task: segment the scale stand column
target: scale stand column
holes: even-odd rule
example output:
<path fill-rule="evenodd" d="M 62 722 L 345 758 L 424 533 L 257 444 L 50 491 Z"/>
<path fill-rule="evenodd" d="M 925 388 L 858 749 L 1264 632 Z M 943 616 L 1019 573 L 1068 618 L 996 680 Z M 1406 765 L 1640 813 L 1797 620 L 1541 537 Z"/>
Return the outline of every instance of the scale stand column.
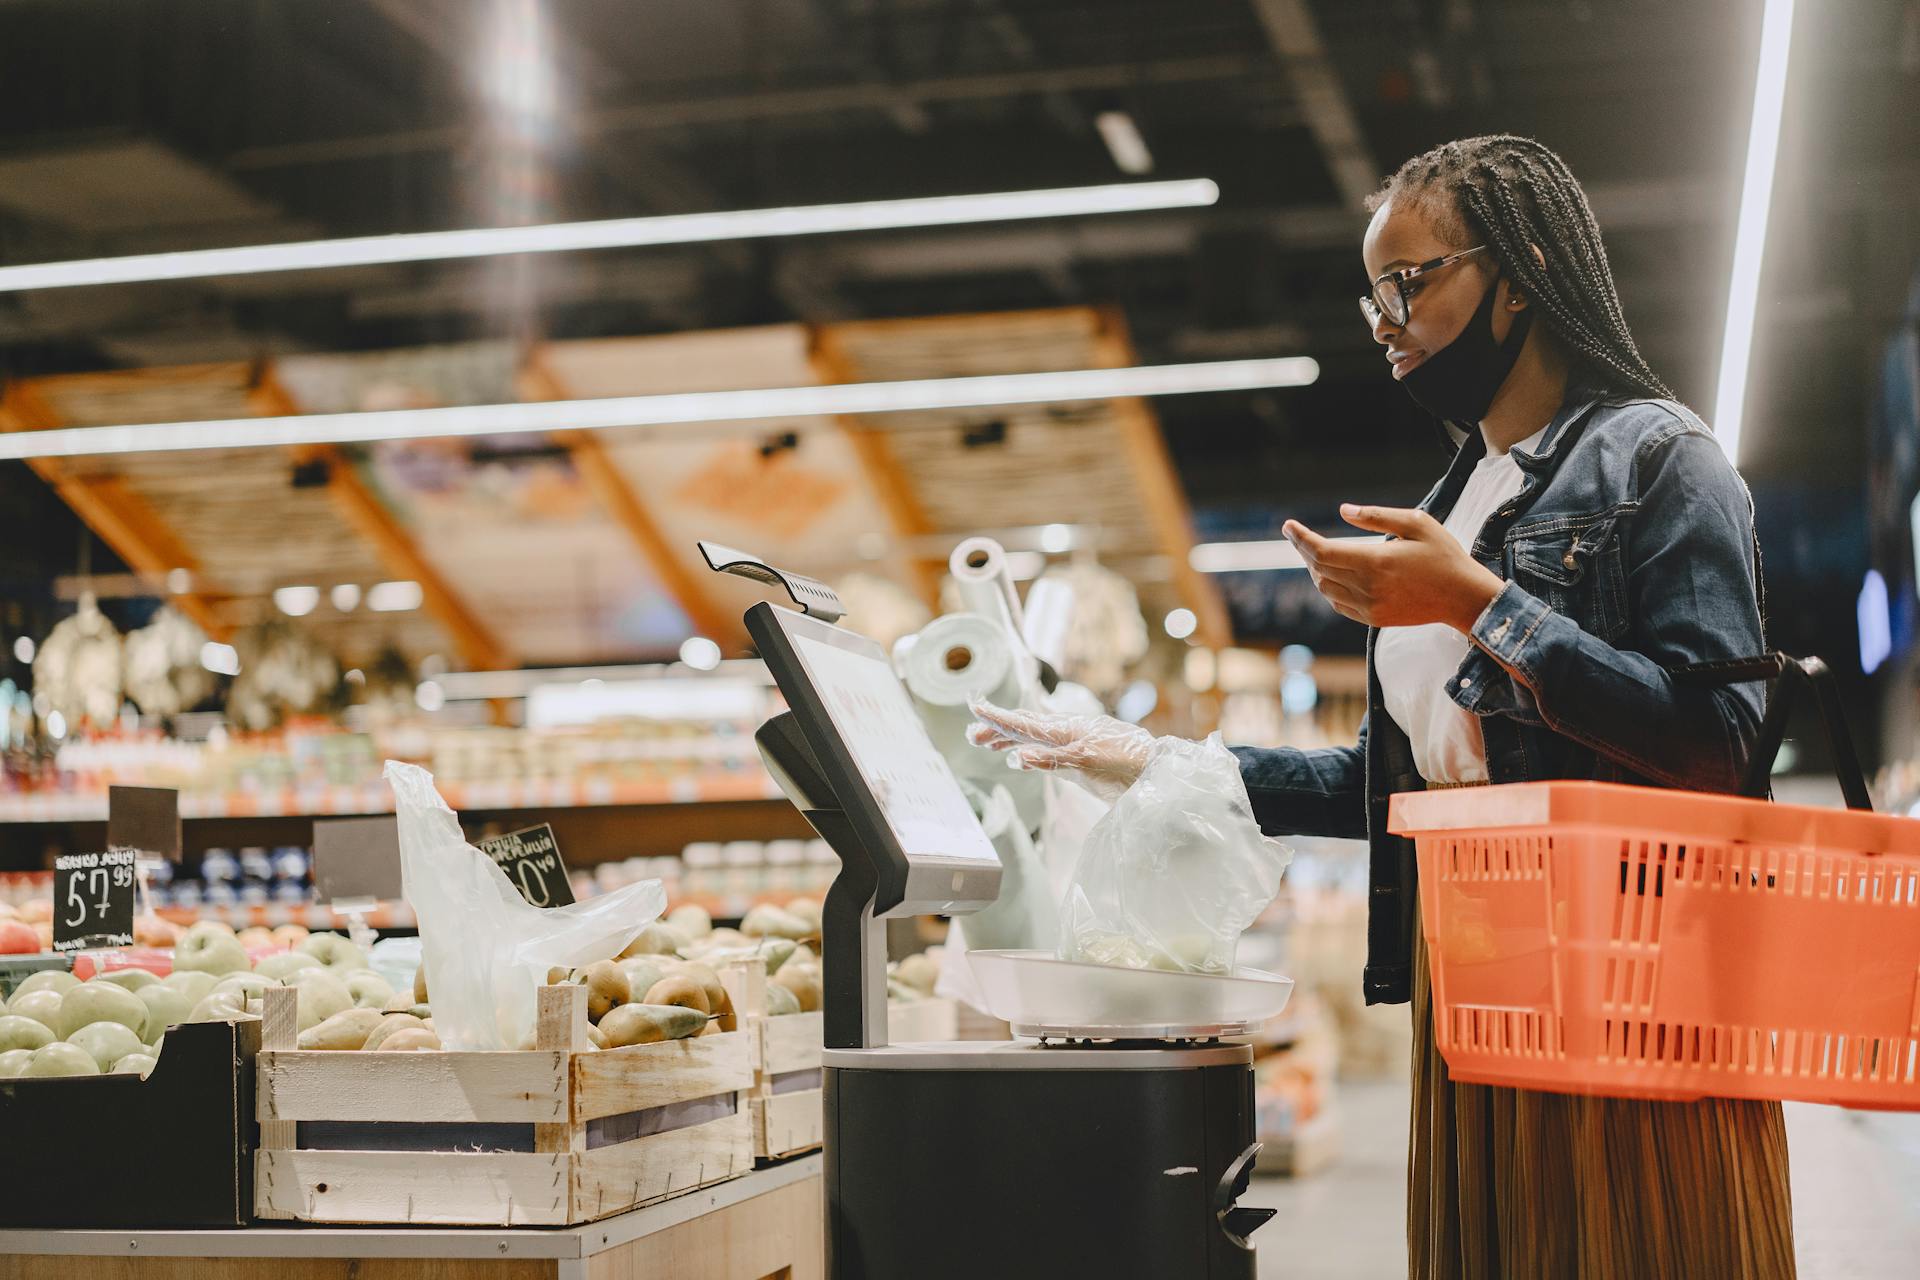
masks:
<path fill-rule="evenodd" d="M 823 1046 L 832 1049 L 881 1047 L 888 1043 L 886 921 L 873 913 L 877 882 L 863 854 L 849 848 L 856 840 L 844 814 L 836 810 L 810 810 L 804 816 L 841 859 L 842 869 L 829 888 L 822 911 Z"/>

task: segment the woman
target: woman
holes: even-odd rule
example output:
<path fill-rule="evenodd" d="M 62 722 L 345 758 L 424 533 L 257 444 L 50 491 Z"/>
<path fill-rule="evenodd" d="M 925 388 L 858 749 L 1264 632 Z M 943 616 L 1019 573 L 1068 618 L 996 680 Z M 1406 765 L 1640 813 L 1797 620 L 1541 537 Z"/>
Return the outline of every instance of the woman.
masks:
<path fill-rule="evenodd" d="M 1397 380 L 1463 438 L 1450 468 L 1417 509 L 1343 506 L 1343 519 L 1388 541 L 1330 540 L 1290 520 L 1284 528 L 1334 609 L 1368 626 L 1369 710 L 1357 746 L 1313 751 L 1236 748 L 1255 815 L 1268 833 L 1347 836 L 1371 841 L 1368 1003 L 1413 1001 L 1416 1033 L 1407 1216 L 1411 1277 L 1772 1280 L 1794 1274 L 1784 1129 L 1778 1104 L 1710 1100 L 1686 1105 L 1589 1098 L 1451 1083 L 1435 1046 L 1411 844 L 1385 833 L 1387 798 L 1397 790 L 1580 777 L 1724 792 L 1737 786 L 1762 713 L 1761 688 L 1700 689 L 1675 683 L 1672 667 L 1763 652 L 1758 558 L 1747 491 L 1704 425 L 1653 375 L 1629 335 L 1584 191 L 1558 156 L 1532 139 L 1493 135 L 1448 144 L 1407 162 L 1376 197 L 1362 249 L 1371 288 L 1360 307 Z M 982 707 L 974 741 L 1012 751 L 1026 767 L 1072 770 L 1100 790 L 1125 786 L 1147 763 L 1152 736 L 1120 721 L 1019 715 Z"/>

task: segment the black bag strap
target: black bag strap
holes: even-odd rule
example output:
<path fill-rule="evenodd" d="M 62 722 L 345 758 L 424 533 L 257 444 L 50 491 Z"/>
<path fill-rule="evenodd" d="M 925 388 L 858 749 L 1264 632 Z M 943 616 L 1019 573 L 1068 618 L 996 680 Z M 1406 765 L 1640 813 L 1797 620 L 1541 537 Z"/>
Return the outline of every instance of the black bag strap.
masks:
<path fill-rule="evenodd" d="M 1845 722 L 1835 680 L 1829 667 L 1818 657 L 1798 658 L 1776 651 L 1758 657 L 1704 662 L 1668 669 L 1675 680 L 1698 688 L 1765 681 L 1776 682 L 1739 794 L 1752 798 L 1766 798 L 1772 767 L 1782 743 L 1795 692 L 1802 683 L 1813 691 L 1834 753 L 1835 772 L 1849 809 L 1872 811 L 1872 804 L 1853 740 Z"/>

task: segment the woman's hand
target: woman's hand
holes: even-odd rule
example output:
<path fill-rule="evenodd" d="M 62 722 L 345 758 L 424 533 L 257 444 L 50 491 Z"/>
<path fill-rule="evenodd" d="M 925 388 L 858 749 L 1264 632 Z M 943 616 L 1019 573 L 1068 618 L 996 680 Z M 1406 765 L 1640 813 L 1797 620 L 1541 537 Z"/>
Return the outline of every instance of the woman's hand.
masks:
<path fill-rule="evenodd" d="M 1370 626 L 1416 626 L 1442 622 L 1466 634 L 1504 585 L 1499 577 L 1477 562 L 1436 519 L 1417 509 L 1370 507 L 1342 504 L 1341 517 L 1356 528 L 1393 535 L 1392 541 L 1379 542 L 1325 538 L 1295 521 L 1288 521 L 1282 531 L 1303 555 L 1315 585 L 1339 614 Z"/>
<path fill-rule="evenodd" d="M 973 745 L 1009 753 L 1019 768 L 1063 772 L 1098 797 L 1113 802 L 1137 780 L 1147 765 L 1154 736 L 1140 727 L 1106 716 L 1082 716 L 1009 710 L 978 701 L 968 704 L 978 722 L 968 727 L 968 739 Z"/>

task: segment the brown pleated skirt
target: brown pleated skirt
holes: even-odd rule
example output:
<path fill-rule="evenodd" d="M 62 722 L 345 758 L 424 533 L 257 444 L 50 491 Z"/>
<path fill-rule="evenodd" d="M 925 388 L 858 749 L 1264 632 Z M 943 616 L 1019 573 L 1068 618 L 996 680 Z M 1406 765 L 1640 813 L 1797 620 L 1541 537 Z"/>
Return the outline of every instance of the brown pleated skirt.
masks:
<path fill-rule="evenodd" d="M 1550 1094 L 1504 1087 L 1452 1083 L 1435 1042 L 1425 942 L 1417 939 L 1412 997 L 1414 1034 L 1407 1227 L 1410 1280 L 1787 1280 L 1795 1276 L 1785 1129 L 1780 1104 L 1713 1099 L 1692 1103 L 1664 1103 Z"/>

